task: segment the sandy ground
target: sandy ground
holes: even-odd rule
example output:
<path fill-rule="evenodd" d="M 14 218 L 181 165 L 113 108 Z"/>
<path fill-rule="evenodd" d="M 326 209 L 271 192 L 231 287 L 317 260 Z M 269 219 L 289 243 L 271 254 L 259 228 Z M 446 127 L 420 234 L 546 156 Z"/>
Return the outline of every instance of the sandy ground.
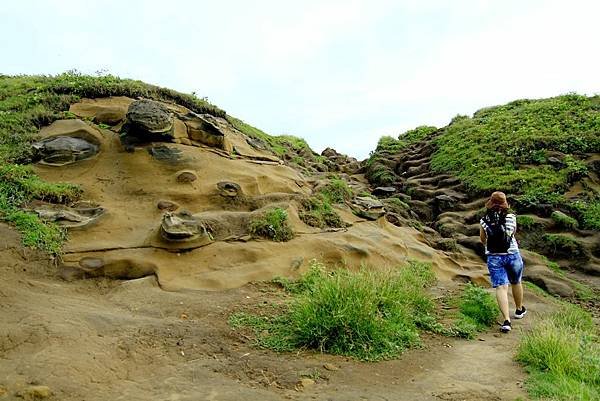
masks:
<path fill-rule="evenodd" d="M 523 330 L 531 325 L 539 314 L 549 310 L 550 306 L 532 294 L 526 294 L 530 312 L 523 321 L 516 321 L 510 335 L 501 335 L 493 330 L 472 341 L 426 336 L 423 348 L 405 352 L 399 359 L 377 363 L 364 363 L 345 358 L 313 353 L 281 354 L 255 348 L 242 331 L 236 331 L 227 325 L 227 317 L 234 311 L 256 308 L 281 296 L 278 290 L 267 283 L 251 283 L 235 290 L 168 292 L 160 289 L 154 276 L 128 281 L 97 279 L 66 282 L 57 277 L 57 269 L 42 256 L 20 247 L 17 235 L 5 226 L 0 226 L 0 254 L 2 279 L 0 287 L 0 401 L 27 398 L 32 386 L 48 386 L 52 400 L 305 400 L 514 400 L 519 397 L 526 398 L 522 385 L 526 374 L 513 359 L 516 346 Z M 298 385 L 306 377 L 314 378 L 314 384 Z"/>

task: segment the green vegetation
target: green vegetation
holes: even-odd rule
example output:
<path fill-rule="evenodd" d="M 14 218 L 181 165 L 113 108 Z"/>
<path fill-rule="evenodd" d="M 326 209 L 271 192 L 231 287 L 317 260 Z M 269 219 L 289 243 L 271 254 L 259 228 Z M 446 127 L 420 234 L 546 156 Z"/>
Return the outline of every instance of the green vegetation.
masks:
<path fill-rule="evenodd" d="M 518 215 L 517 218 L 517 226 L 519 230 L 529 231 L 532 230 L 541 226 L 536 220 L 533 216 L 525 215 Z"/>
<path fill-rule="evenodd" d="M 60 253 L 61 246 L 66 236 L 66 232 L 53 223 L 45 223 L 34 213 L 22 210 L 29 202 L 36 200 L 58 203 L 66 203 L 77 199 L 81 193 L 78 187 L 69 184 L 44 182 L 35 175 L 30 167 L 11 164 L 0 165 L 0 219 L 10 222 L 21 232 L 23 244 L 30 247 L 35 247 L 55 255 Z"/>
<path fill-rule="evenodd" d="M 600 231 L 600 198 L 595 199 L 587 201 L 579 201 L 572 205 L 574 212 L 578 214 L 578 219 L 581 224 L 582 228 Z"/>
<path fill-rule="evenodd" d="M 351 199 L 353 195 L 353 191 L 344 180 L 334 175 L 329 181 L 320 191 L 331 203 L 342 203 Z"/>
<path fill-rule="evenodd" d="M 302 201 L 299 216 L 303 222 L 313 227 L 323 228 L 324 227 L 331 227 L 336 228 L 345 227 L 345 224 L 333 207 L 333 204 L 342 203 L 351 199 L 353 195 L 353 191 L 344 180 L 335 176 L 330 179 L 328 183 L 324 186 L 314 195 Z"/>
<path fill-rule="evenodd" d="M 547 317 L 532 330 L 523 336 L 518 349 L 517 360 L 525 365 L 531 374 L 526 382 L 526 386 L 531 396 L 540 399 L 565 400 L 595 400 L 600 399 L 600 345 L 598 341 L 598 333 L 590 315 L 578 307 L 570 304 L 562 304 L 558 312 Z"/>
<path fill-rule="evenodd" d="M 288 241 L 293 238 L 294 235 L 291 226 L 289 225 L 288 214 L 284 209 L 278 208 L 269 209 L 258 217 L 253 219 L 250 223 L 250 232 L 254 235 L 270 239 L 274 241 L 283 242 Z"/>
<path fill-rule="evenodd" d="M 338 228 L 345 227 L 345 224 L 338 213 L 336 212 L 328 198 L 322 194 L 319 193 L 315 195 L 303 200 L 299 212 L 299 218 L 305 223 L 310 226 L 319 228 L 328 227 Z"/>
<path fill-rule="evenodd" d="M 557 226 L 566 229 L 574 229 L 578 227 L 578 223 L 577 220 L 569 216 L 562 212 L 558 211 L 554 211 L 551 215 L 551 217 Z"/>
<path fill-rule="evenodd" d="M 537 100 L 518 100 L 504 105 L 480 110 L 471 118 L 456 118 L 435 141 L 438 147 L 432 158 L 432 167 L 434 171 L 455 173 L 473 193 L 488 193 L 497 189 L 540 199 L 562 194 L 572 182 L 586 174 L 587 170 L 583 162 L 577 159 L 578 154 L 588 152 L 600 152 L 600 96 L 588 97 L 572 94 L 547 99 Z M 564 155 L 559 165 L 551 164 L 549 158 L 553 151 Z"/>
<path fill-rule="evenodd" d="M 176 102 L 185 106 L 198 113 L 207 113 L 223 117 L 226 113 L 203 99 L 133 80 L 123 79 L 110 75 L 93 77 L 82 75 L 76 72 L 70 72 L 54 76 L 12 76 L 0 75 L 0 219 L 10 222 L 21 232 L 24 245 L 38 248 L 54 254 L 58 254 L 66 236 L 65 232 L 54 224 L 41 221 L 37 215 L 22 209 L 26 203 L 36 199 L 58 203 L 66 203 L 76 198 L 79 194 L 79 190 L 68 184 L 52 184 L 43 181 L 35 175 L 32 169 L 20 165 L 31 161 L 32 153 L 30 145 L 40 128 L 58 119 L 75 117 L 68 110 L 70 105 L 85 97 L 126 96 L 135 97 L 143 97 Z"/>
<path fill-rule="evenodd" d="M 364 269 L 354 272 L 342 269 L 327 273 L 322 265 L 314 263 L 308 273 L 296 282 L 291 283 L 286 280 L 280 280 L 288 291 L 294 294 L 290 303 L 273 316 L 255 316 L 237 313 L 231 316 L 229 320 L 233 327 L 247 326 L 254 330 L 258 345 L 280 351 L 289 351 L 300 348 L 308 348 L 330 353 L 355 357 L 364 360 L 381 360 L 395 357 L 406 348 L 419 344 L 419 328 L 426 328 L 432 325 L 434 308 L 433 302 L 426 292 L 426 288 L 435 282 L 435 277 L 429 264 L 411 262 L 406 266 L 397 270 L 375 271 Z"/>
<path fill-rule="evenodd" d="M 582 259 L 589 259 L 588 253 L 584 245 L 575 238 L 564 234 L 544 234 L 542 238 L 544 250 L 550 257 L 557 258 Z"/>
<path fill-rule="evenodd" d="M 475 334 L 488 328 L 495 322 L 499 312 L 495 299 L 484 289 L 471 284 L 467 284 L 459 300 L 459 313 L 458 317 L 450 331 L 450 332 L 459 337 L 468 338 L 474 338 Z"/>
<path fill-rule="evenodd" d="M 289 135 L 272 136 L 259 129 L 251 126 L 241 120 L 231 116 L 227 115 L 226 118 L 237 130 L 252 138 L 262 141 L 266 146 L 268 148 L 276 154 L 281 157 L 287 153 L 306 152 L 310 153 L 315 161 L 321 162 L 324 160 L 314 153 L 304 139 Z"/>
<path fill-rule="evenodd" d="M 420 126 L 401 134 L 400 134 L 398 138 L 400 142 L 406 146 L 414 143 L 422 141 L 426 139 L 439 129 L 434 126 Z"/>

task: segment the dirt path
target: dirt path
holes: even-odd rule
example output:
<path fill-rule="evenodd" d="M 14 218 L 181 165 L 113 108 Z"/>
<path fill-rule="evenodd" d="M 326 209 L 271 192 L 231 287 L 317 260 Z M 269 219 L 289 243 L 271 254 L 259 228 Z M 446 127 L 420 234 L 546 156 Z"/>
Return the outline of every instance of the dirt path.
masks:
<path fill-rule="evenodd" d="M 272 300 L 278 295 L 263 284 L 250 284 L 234 291 L 169 293 L 160 289 L 153 277 L 130 281 L 87 280 L 68 283 L 56 278 L 54 268 L 41 258 L 20 248 L 13 232 L 0 225 L 0 273 L 0 400 L 20 399 L 31 386 L 48 386 L 54 400 L 291 400 L 512 400 L 526 395 L 521 387 L 525 372 L 512 360 L 521 330 L 530 326 L 537 314 L 551 308 L 542 300 L 529 293 L 527 303 L 531 312 L 524 321 L 517 322 L 511 335 L 502 336 L 493 332 L 483 334 L 478 342 L 435 337 L 425 338 L 425 348 L 407 352 L 398 360 L 375 363 L 359 363 L 346 358 L 309 353 L 282 355 L 254 348 L 248 339 L 227 325 L 227 318 L 231 312 Z M 307 376 L 315 380 L 299 387 L 298 382 Z"/>

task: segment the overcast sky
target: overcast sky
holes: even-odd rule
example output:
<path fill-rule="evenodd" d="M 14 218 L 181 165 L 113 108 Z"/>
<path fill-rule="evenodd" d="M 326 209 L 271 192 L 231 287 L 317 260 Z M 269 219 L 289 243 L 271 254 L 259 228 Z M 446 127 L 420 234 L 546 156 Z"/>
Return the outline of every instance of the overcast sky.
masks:
<path fill-rule="evenodd" d="M 272 134 L 291 134 L 305 138 L 317 152 L 328 146 L 360 158 L 366 157 L 382 135 L 397 135 L 418 125 L 445 126 L 455 114 L 471 114 L 480 108 L 521 98 L 547 97 L 570 92 L 600 94 L 600 2 L 572 0 L 487 1 L 483 0 L 359 1 L 214 0 L 210 1 L 19 0 L 2 2 L 0 9 L 0 74 L 56 74 L 73 68 L 89 74 L 103 69 L 121 77 L 133 78 L 187 92 L 193 91 L 237 117 Z"/>

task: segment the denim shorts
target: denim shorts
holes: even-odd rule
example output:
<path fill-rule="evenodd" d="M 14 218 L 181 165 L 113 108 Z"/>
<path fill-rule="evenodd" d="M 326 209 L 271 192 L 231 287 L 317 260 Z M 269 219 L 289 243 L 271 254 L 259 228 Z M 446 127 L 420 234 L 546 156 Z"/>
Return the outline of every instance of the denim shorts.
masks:
<path fill-rule="evenodd" d="M 491 254 L 487 256 L 487 264 L 490 276 L 492 287 L 496 288 L 496 287 L 508 284 L 516 284 L 521 282 L 524 264 L 521 256 L 519 252 L 511 254 Z"/>

